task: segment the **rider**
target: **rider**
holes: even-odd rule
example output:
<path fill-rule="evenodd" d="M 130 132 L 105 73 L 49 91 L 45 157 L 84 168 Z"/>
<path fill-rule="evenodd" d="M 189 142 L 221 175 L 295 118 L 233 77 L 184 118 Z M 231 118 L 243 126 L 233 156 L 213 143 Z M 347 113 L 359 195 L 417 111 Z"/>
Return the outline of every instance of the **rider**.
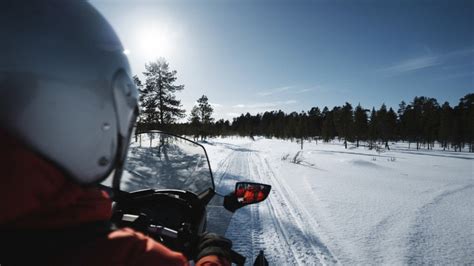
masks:
<path fill-rule="evenodd" d="M 130 264 L 151 265 L 188 265 L 188 259 L 195 259 L 198 265 L 228 265 L 231 241 L 213 234 L 204 235 L 198 245 L 195 258 L 185 258 L 183 254 L 171 250 L 143 234 L 128 228 L 115 230 L 107 224 L 112 214 L 110 197 L 96 186 L 108 176 L 114 174 L 114 182 L 120 182 L 121 171 L 125 158 L 131 133 L 138 111 L 137 102 L 138 92 L 131 78 L 131 72 L 120 41 L 106 20 L 86 1 L 65 0 L 31 1 L 6 1 L 0 3 L 0 109 L 0 196 L 0 264 L 25 264 L 34 260 L 35 264 L 58 265 L 126 265 Z"/>

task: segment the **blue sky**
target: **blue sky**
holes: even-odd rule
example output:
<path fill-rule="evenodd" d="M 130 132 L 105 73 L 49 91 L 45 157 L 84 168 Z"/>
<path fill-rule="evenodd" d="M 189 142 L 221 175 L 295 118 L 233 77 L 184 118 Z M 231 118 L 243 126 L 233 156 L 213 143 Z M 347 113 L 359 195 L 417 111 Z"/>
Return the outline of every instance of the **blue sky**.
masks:
<path fill-rule="evenodd" d="M 316 106 L 329 108 L 349 102 L 355 106 L 360 103 L 367 108 L 378 107 L 383 103 L 396 109 L 401 100 L 409 102 L 416 96 L 436 97 L 440 103 L 448 101 L 454 106 L 464 94 L 474 92 L 474 1 L 223 1 L 150 1 L 96 0 L 91 2 L 109 21 L 116 30 L 128 52 L 133 71 L 140 75 L 144 70 L 144 64 L 163 56 L 178 73 L 178 84 L 185 84 L 185 90 L 177 95 L 189 113 L 197 98 L 204 93 L 215 106 L 215 118 L 229 119 L 244 112 L 256 113 L 268 110 L 301 111 Z"/>

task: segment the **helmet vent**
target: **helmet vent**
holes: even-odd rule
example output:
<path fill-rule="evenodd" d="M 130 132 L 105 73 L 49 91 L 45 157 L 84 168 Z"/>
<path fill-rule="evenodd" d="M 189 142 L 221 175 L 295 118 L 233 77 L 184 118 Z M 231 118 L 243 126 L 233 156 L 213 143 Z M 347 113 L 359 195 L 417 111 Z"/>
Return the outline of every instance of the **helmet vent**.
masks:
<path fill-rule="evenodd" d="M 101 157 L 98 162 L 99 165 L 101 166 L 105 166 L 109 164 L 109 160 L 105 157 Z"/>
<path fill-rule="evenodd" d="M 109 123 L 104 123 L 102 127 L 103 132 L 104 131 L 106 131 L 110 130 L 111 127 Z"/>

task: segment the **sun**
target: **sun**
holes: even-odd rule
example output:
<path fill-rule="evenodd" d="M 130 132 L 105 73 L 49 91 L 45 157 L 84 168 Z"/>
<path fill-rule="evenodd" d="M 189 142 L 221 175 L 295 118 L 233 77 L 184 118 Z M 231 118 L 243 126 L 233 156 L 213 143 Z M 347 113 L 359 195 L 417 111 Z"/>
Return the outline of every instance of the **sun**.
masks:
<path fill-rule="evenodd" d="M 138 45 L 137 46 L 137 51 L 133 51 L 142 54 L 147 57 L 153 58 L 162 57 L 166 58 L 171 56 L 175 52 L 175 48 L 177 45 L 177 39 L 178 33 L 174 30 L 167 24 L 161 24 L 155 23 L 140 27 L 136 41 Z"/>

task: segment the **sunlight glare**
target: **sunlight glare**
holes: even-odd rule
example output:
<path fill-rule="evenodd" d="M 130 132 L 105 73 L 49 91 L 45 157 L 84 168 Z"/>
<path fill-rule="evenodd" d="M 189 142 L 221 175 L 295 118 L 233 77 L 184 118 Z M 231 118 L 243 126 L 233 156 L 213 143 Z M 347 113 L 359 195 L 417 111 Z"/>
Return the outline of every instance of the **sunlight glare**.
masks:
<path fill-rule="evenodd" d="M 172 30 L 169 25 L 163 24 L 154 23 L 154 24 L 147 25 L 140 28 L 137 40 L 140 53 L 148 57 L 170 57 L 174 52 L 177 41 L 177 32 Z"/>

